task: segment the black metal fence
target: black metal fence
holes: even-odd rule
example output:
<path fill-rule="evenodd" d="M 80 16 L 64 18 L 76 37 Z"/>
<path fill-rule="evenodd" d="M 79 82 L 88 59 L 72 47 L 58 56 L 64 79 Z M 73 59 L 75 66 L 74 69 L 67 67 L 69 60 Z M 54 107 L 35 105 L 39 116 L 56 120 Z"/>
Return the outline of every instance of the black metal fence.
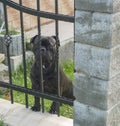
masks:
<path fill-rule="evenodd" d="M 59 35 L 59 23 L 57 22 L 62 21 L 74 23 L 74 18 L 75 17 L 61 14 L 58 14 L 58 0 L 55 0 L 55 13 L 48 12 L 42 11 L 40 9 L 40 0 L 37 0 L 37 7 L 36 9 L 32 9 L 25 6 L 23 6 L 22 1 L 23 0 L 19 0 L 19 3 L 16 3 L 11 0 L 0 0 L 3 4 L 4 8 L 5 26 L 6 32 L 4 44 L 6 45 L 7 51 L 7 57 L 9 73 L 9 83 L 4 82 L 0 81 L 0 86 L 5 87 L 10 89 L 11 103 L 15 103 L 14 102 L 13 90 L 19 91 L 25 93 L 26 106 L 28 109 L 28 94 L 35 95 L 33 96 L 41 97 L 42 99 L 42 110 L 44 113 L 44 98 L 47 99 L 53 100 L 54 101 L 71 105 L 73 105 L 73 100 L 68 99 L 60 97 L 60 90 L 59 75 L 59 68 L 58 70 L 59 62 L 59 39 L 58 41 Z M 40 81 L 42 86 L 42 90 L 41 92 L 32 90 L 33 89 L 29 89 L 27 85 L 27 79 L 26 66 L 27 68 L 26 61 L 26 51 L 24 42 L 25 40 L 24 30 L 23 13 L 26 13 L 37 17 L 37 22 L 38 34 L 40 37 L 41 33 L 41 29 L 40 18 L 44 18 L 51 19 L 55 20 L 55 29 L 57 40 L 57 45 L 56 43 L 57 51 L 57 57 L 56 62 L 57 74 L 58 91 L 58 95 L 49 95 L 45 93 L 44 94 L 44 89 L 43 80 L 41 79 Z M 9 49 L 10 45 L 12 41 L 11 42 L 11 37 L 9 34 L 8 17 L 7 7 L 10 7 L 15 9 L 19 11 L 20 15 L 21 36 L 22 40 L 23 57 L 24 75 L 24 87 L 18 86 L 14 84 L 13 85 L 12 78 L 12 74 L 10 58 Z M 41 70 L 42 68 L 41 63 L 43 62 L 40 62 Z M 41 76 L 40 78 L 42 78 L 42 73 Z"/>

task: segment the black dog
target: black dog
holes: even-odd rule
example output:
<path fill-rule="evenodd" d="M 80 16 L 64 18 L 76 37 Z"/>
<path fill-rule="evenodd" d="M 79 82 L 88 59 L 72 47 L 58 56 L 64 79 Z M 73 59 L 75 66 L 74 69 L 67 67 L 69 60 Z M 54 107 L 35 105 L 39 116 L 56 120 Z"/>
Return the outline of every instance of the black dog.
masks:
<path fill-rule="evenodd" d="M 38 35 L 37 35 L 30 39 L 32 40 L 29 42 L 33 44 L 33 51 L 35 56 L 35 60 L 33 65 L 31 71 L 30 75 L 32 83 L 32 89 L 39 91 L 41 90 L 40 77 L 40 70 L 39 72 L 40 66 L 39 67 L 40 54 L 42 58 L 42 62 L 43 78 L 44 92 L 47 93 L 53 94 L 57 94 L 57 90 L 56 75 L 55 61 L 56 53 L 56 37 L 54 36 L 49 37 L 51 36 L 44 37 L 46 36 L 42 36 L 41 35 L 40 40 Z M 60 76 L 60 84 L 61 96 L 63 96 L 69 98 L 74 99 L 73 92 L 73 87 L 72 82 L 64 73 L 60 67 L 59 66 Z M 33 111 L 40 111 L 40 101 L 38 97 L 35 97 L 35 103 L 33 107 L 32 108 Z M 57 106 L 56 102 L 52 102 L 54 103 L 51 106 L 50 113 L 55 113 L 57 109 Z M 41 42 L 41 50 L 40 48 L 40 44 L 39 39 Z"/>

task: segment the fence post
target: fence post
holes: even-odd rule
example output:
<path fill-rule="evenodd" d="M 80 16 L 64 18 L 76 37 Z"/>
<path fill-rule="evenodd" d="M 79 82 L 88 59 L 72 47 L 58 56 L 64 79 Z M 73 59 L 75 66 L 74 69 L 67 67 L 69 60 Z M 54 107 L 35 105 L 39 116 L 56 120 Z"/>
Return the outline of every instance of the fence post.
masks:
<path fill-rule="evenodd" d="M 120 126 L 120 0 L 75 0 L 75 70 L 76 68 L 75 78 L 74 93 L 76 100 L 74 103 L 74 126 Z"/>

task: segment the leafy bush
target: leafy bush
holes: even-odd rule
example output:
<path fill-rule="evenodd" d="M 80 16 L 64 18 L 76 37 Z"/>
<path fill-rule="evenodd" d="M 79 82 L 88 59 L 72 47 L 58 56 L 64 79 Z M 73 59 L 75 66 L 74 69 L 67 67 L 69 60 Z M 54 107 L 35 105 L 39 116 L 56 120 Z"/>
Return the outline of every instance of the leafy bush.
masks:
<path fill-rule="evenodd" d="M 11 35 L 17 35 L 21 33 L 17 31 L 18 30 L 12 29 L 7 32 Z M 0 34 L 5 35 L 6 34 L 6 30 L 3 30 Z"/>

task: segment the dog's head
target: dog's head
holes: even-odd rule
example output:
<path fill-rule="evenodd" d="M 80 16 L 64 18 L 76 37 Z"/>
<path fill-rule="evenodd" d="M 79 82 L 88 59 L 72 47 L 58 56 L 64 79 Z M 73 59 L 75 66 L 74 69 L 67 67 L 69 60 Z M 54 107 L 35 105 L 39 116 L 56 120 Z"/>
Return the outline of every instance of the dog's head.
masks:
<path fill-rule="evenodd" d="M 40 37 L 38 35 L 34 36 L 32 39 L 31 37 L 30 43 L 34 44 L 33 45 L 33 50 L 35 57 L 36 62 L 40 62 L 39 61 L 41 55 L 42 60 L 43 72 L 47 72 L 55 62 L 56 50 L 56 36 L 42 36 Z M 40 45 L 41 42 L 41 47 Z"/>

